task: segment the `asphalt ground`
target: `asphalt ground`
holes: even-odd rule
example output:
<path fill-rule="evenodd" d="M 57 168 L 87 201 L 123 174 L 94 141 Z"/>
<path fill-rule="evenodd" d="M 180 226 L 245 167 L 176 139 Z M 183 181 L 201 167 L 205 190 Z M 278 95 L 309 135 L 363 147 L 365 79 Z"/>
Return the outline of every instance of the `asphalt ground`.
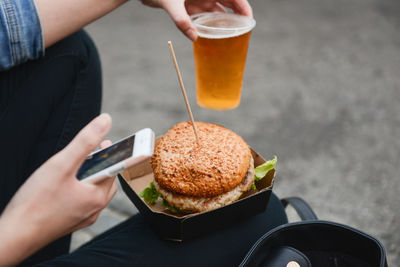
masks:
<path fill-rule="evenodd" d="M 255 150 L 266 158 L 278 157 L 277 174 L 274 190 L 280 197 L 299 196 L 308 201 L 320 218 L 350 225 L 375 236 L 385 245 L 391 266 L 400 266 L 400 110 L 400 0 L 250 0 L 257 23 L 253 33 L 249 49 L 241 104 L 237 109 L 229 111 L 211 111 L 196 106 L 194 69 L 191 43 L 177 30 L 164 11 L 145 7 L 138 1 L 132 1 L 113 13 L 87 27 L 101 54 L 104 80 L 103 111 L 110 113 L 113 118 L 113 126 L 109 138 L 115 141 L 143 127 L 151 127 L 157 135 L 162 135 L 174 124 L 188 119 L 185 107 L 167 45 L 168 40 L 172 40 L 192 109 L 196 120 L 221 124 L 241 135 Z M 92 237 L 126 218 L 137 211 L 121 191 L 95 224 L 74 234 L 73 249 Z"/>

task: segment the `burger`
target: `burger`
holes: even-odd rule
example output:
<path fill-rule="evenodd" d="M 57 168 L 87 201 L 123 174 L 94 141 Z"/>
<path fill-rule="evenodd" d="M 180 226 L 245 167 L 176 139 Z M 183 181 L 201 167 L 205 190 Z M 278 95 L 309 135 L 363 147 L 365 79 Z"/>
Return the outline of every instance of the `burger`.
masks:
<path fill-rule="evenodd" d="M 151 164 L 155 180 L 140 194 L 148 203 L 153 204 L 160 198 L 169 211 L 189 213 L 209 211 L 229 204 L 237 200 L 246 192 L 254 188 L 255 181 L 265 176 L 268 171 L 273 168 L 276 162 L 276 158 L 255 171 L 251 150 L 245 141 L 237 134 L 221 126 L 209 123 L 195 122 L 197 131 L 198 143 L 190 122 L 181 122 L 172 127 L 166 134 L 159 139 L 154 148 L 154 154 L 151 159 Z"/>

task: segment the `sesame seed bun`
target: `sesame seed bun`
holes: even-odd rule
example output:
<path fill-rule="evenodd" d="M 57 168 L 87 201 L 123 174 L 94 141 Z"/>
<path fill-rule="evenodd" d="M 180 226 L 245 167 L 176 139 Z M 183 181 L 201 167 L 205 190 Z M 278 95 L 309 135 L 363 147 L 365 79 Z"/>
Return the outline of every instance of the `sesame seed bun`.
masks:
<path fill-rule="evenodd" d="M 155 181 L 160 188 L 174 194 L 199 198 L 210 198 L 218 196 L 231 191 L 236 188 L 243 182 L 250 167 L 251 155 L 250 149 L 244 140 L 238 135 L 224 127 L 208 123 L 196 122 L 199 140 L 197 145 L 191 122 L 181 122 L 172 127 L 159 141 L 155 147 L 151 163 L 153 169 Z"/>

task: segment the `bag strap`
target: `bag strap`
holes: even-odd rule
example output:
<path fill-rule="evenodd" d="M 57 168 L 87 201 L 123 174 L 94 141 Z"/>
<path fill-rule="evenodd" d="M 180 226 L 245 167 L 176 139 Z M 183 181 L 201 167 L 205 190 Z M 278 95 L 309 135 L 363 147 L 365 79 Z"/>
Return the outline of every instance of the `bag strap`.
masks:
<path fill-rule="evenodd" d="M 315 213 L 306 201 L 305 202 L 302 198 L 296 197 L 290 197 L 286 198 L 282 198 L 281 201 L 284 207 L 286 208 L 289 203 L 293 208 L 294 208 L 301 219 L 302 221 L 311 220 L 318 220 L 318 219 Z"/>

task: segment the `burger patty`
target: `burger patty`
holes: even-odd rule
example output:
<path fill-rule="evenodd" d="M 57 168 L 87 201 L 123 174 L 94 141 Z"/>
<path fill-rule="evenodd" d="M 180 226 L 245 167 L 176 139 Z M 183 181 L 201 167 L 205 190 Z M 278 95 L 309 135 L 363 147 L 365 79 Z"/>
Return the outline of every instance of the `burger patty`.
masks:
<path fill-rule="evenodd" d="M 163 188 L 176 194 L 194 197 L 214 197 L 231 191 L 241 183 L 250 165 L 251 152 L 246 142 L 237 134 L 221 126 L 213 124 L 199 122 L 195 122 L 199 139 L 199 143 L 197 145 L 191 122 L 181 122 L 172 127 L 156 144 L 151 162 L 154 174 L 155 181 Z"/>
<path fill-rule="evenodd" d="M 218 196 L 212 197 L 192 197 L 174 193 L 165 189 L 161 188 L 157 181 L 154 181 L 154 185 L 156 189 L 163 197 L 169 204 L 180 209 L 181 210 L 191 212 L 204 212 L 210 210 L 216 209 L 229 204 L 240 198 L 242 194 L 250 189 L 254 181 L 254 161 L 251 156 L 250 162 L 250 166 L 246 174 L 242 180 L 241 183 L 231 190 Z"/>

